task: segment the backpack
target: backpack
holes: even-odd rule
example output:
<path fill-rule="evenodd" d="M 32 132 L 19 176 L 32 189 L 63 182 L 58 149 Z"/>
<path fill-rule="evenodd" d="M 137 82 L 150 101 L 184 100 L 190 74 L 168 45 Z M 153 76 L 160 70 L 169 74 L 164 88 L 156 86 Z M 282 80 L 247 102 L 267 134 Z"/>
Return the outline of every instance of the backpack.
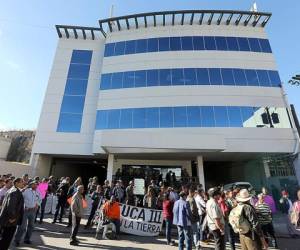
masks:
<path fill-rule="evenodd" d="M 251 227 L 249 221 L 244 217 L 242 213 L 243 213 L 244 204 L 239 204 L 234 208 L 232 209 L 229 215 L 229 222 L 233 229 L 235 233 L 245 234 L 249 232 L 251 229 Z"/>

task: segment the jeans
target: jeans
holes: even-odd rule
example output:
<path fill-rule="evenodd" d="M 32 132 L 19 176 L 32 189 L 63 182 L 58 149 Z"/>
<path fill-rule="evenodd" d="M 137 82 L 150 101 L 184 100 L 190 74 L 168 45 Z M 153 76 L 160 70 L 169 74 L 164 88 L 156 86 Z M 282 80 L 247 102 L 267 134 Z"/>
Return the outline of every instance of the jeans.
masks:
<path fill-rule="evenodd" d="M 22 237 L 25 231 L 26 231 L 24 241 L 30 241 L 30 240 L 34 226 L 34 222 L 36 214 L 36 210 L 34 209 L 30 209 L 32 210 L 25 210 L 24 212 L 22 224 L 19 227 L 18 225 L 17 231 L 15 237 L 15 242 L 20 243 Z"/>
<path fill-rule="evenodd" d="M 90 214 L 87 222 L 86 226 L 90 226 L 96 212 L 98 205 L 99 204 L 94 205 L 93 203 L 93 206 L 92 206 Z"/>
<path fill-rule="evenodd" d="M 178 232 L 178 248 L 179 250 L 183 250 L 184 248 L 184 243 L 185 241 L 186 250 L 192 250 L 192 231 L 191 226 L 184 227 L 180 226 L 177 226 Z"/>
<path fill-rule="evenodd" d="M 171 234 L 172 224 L 172 220 L 170 219 L 165 219 L 166 227 L 166 235 L 167 243 L 171 243 Z"/>
<path fill-rule="evenodd" d="M 226 221 L 225 228 L 225 232 L 227 233 L 225 233 L 228 238 L 228 240 L 230 244 L 231 250 L 235 250 L 236 249 L 235 246 L 235 238 L 236 236 L 233 230 L 231 225 L 227 222 Z"/>
<path fill-rule="evenodd" d="M 10 227 L 2 227 L 2 239 L 0 241 L 0 249 L 3 250 L 7 250 L 9 247 L 14 235 L 16 230 L 16 226 L 12 226 Z"/>
<path fill-rule="evenodd" d="M 191 225 L 191 226 L 193 237 L 194 244 L 196 247 L 199 241 L 199 231 L 198 222 L 196 222 Z"/>
<path fill-rule="evenodd" d="M 47 196 L 43 199 L 42 200 L 41 204 L 36 213 L 36 216 L 35 221 L 37 220 L 39 212 L 41 212 L 40 218 L 40 222 L 42 222 L 44 217 L 45 208 L 47 200 Z"/>
<path fill-rule="evenodd" d="M 59 200 L 56 206 L 56 209 L 54 217 L 54 222 L 56 222 L 59 212 L 60 212 L 60 216 L 59 219 L 61 222 L 64 212 L 64 210 L 66 205 L 66 201 L 64 199 L 63 201 Z"/>
<path fill-rule="evenodd" d="M 78 231 L 80 225 L 81 217 L 78 217 L 74 214 L 72 214 L 72 224 L 71 237 L 71 241 L 75 241 L 76 239 L 76 238 Z"/>
<path fill-rule="evenodd" d="M 119 235 L 120 233 L 120 220 L 116 219 L 111 219 L 111 222 L 115 225 L 116 229 L 116 234 Z"/>
<path fill-rule="evenodd" d="M 217 230 L 213 230 L 211 231 L 214 237 L 215 245 L 215 250 L 224 250 L 226 249 L 225 244 L 225 239 L 224 234 L 223 236 L 218 228 Z"/>

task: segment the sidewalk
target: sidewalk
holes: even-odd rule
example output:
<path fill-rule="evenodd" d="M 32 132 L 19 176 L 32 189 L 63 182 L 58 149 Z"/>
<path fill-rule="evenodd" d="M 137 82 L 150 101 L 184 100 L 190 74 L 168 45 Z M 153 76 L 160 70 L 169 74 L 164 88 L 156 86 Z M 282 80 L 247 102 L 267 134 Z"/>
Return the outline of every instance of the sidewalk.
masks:
<path fill-rule="evenodd" d="M 158 250 L 162 249 L 167 250 L 174 250 L 178 249 L 178 246 L 167 246 L 164 237 L 145 237 L 122 234 L 118 241 L 110 240 L 95 239 L 95 229 L 84 230 L 83 226 L 86 222 L 86 219 L 82 220 L 80 229 L 78 235 L 79 240 L 81 242 L 79 246 L 70 246 L 69 244 L 70 228 L 66 228 L 67 219 L 64 219 L 64 223 L 51 224 L 52 218 L 46 218 L 44 224 L 36 224 L 35 230 L 33 233 L 32 239 L 33 245 L 29 245 L 21 244 L 21 246 L 17 248 L 12 245 L 11 249 L 19 249 L 34 250 L 32 249 L 51 250 L 76 249 L 93 249 L 116 250 Z M 285 231 L 286 227 L 282 220 L 282 216 L 276 216 L 275 221 L 275 227 L 278 232 L 278 236 L 279 246 L 281 250 L 300 250 L 300 239 L 293 239 L 289 238 Z M 203 246 L 203 249 L 214 249 L 213 243 Z M 241 248 L 238 245 L 237 250 Z M 228 244 L 227 249 L 230 249 Z"/>

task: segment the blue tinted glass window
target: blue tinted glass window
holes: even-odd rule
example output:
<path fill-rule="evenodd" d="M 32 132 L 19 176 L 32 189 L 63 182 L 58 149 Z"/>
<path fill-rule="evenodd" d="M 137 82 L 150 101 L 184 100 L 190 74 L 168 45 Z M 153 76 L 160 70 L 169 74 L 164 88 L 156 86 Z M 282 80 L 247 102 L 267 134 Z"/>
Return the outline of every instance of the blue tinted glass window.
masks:
<path fill-rule="evenodd" d="M 204 127 L 215 127 L 215 123 L 214 112 L 213 107 L 209 106 L 205 107 L 201 107 L 201 126 Z"/>
<path fill-rule="evenodd" d="M 159 72 L 159 76 L 160 86 L 166 86 L 171 85 L 171 69 L 160 69 Z"/>
<path fill-rule="evenodd" d="M 232 69 L 222 68 L 221 71 L 223 83 L 223 85 L 235 85 L 233 74 L 233 73 Z"/>
<path fill-rule="evenodd" d="M 117 42 L 115 46 L 115 51 L 114 55 L 116 56 L 120 55 L 124 55 L 125 49 L 125 42 L 121 41 L 123 42 Z"/>
<path fill-rule="evenodd" d="M 281 81 L 278 71 L 270 71 L 272 70 L 268 71 L 269 77 L 270 80 L 273 87 L 276 87 L 281 86 Z"/>
<path fill-rule="evenodd" d="M 148 52 L 157 52 L 158 50 L 158 39 L 156 38 L 150 38 L 152 39 L 148 39 Z"/>
<path fill-rule="evenodd" d="M 217 37 L 219 36 L 215 37 L 216 44 L 217 48 L 217 50 L 228 50 L 226 41 L 225 37 Z"/>
<path fill-rule="evenodd" d="M 126 43 L 125 46 L 125 54 L 131 54 L 135 53 L 136 44 L 136 40 L 133 40 L 129 41 L 124 42 Z"/>
<path fill-rule="evenodd" d="M 105 49 L 104 54 L 105 57 L 113 56 L 114 55 L 114 51 L 115 43 L 109 43 L 105 45 Z"/>
<path fill-rule="evenodd" d="M 197 72 L 197 76 L 198 84 L 201 85 L 210 85 L 209 76 L 208 69 L 204 68 L 200 68 L 196 70 Z"/>
<path fill-rule="evenodd" d="M 187 111 L 186 107 L 174 107 L 174 127 L 186 127 L 187 125 Z"/>
<path fill-rule="evenodd" d="M 141 40 L 137 40 L 136 47 L 136 53 L 143 53 L 147 52 L 147 39 L 139 39 Z"/>
<path fill-rule="evenodd" d="M 110 73 L 108 74 L 102 74 L 101 77 L 100 89 L 102 90 L 106 90 L 111 88 L 111 82 L 112 74 Z"/>
<path fill-rule="evenodd" d="M 193 38 L 193 42 L 194 50 L 203 50 L 205 49 L 204 44 L 204 40 L 202 36 L 196 36 L 194 37 Z"/>
<path fill-rule="evenodd" d="M 261 50 L 259 42 L 257 38 L 248 38 L 249 44 L 250 46 L 250 50 L 254 52 L 261 52 Z"/>
<path fill-rule="evenodd" d="M 241 113 L 240 107 L 227 107 L 228 110 L 229 124 L 230 127 L 243 127 L 243 123 Z"/>
<path fill-rule="evenodd" d="M 124 72 L 123 79 L 123 88 L 133 88 L 135 85 L 135 76 L 134 71 L 127 71 L 129 72 Z"/>
<path fill-rule="evenodd" d="M 88 50 L 73 50 L 71 59 L 71 63 L 88 64 L 92 63 L 91 62 L 92 55 L 92 51 Z"/>
<path fill-rule="evenodd" d="M 160 108 L 160 127 L 164 128 L 165 127 L 173 127 L 173 108 L 169 107 L 164 107 Z"/>
<path fill-rule="evenodd" d="M 193 50 L 193 42 L 192 37 L 183 37 L 181 38 L 182 46 L 182 50 Z"/>
<path fill-rule="evenodd" d="M 181 49 L 181 38 L 179 37 L 171 37 L 170 40 L 170 49 L 173 51 L 180 51 Z"/>
<path fill-rule="evenodd" d="M 194 106 L 191 106 L 187 107 L 187 126 L 190 127 L 201 127 L 201 116 L 200 107 Z"/>
<path fill-rule="evenodd" d="M 146 111 L 146 127 L 149 128 L 158 128 L 159 126 L 159 108 L 147 108 Z"/>
<path fill-rule="evenodd" d="M 141 71 L 136 71 L 135 74 L 135 87 L 145 87 L 146 85 L 146 70 L 139 70 Z"/>
<path fill-rule="evenodd" d="M 68 73 L 68 78 L 86 79 L 88 79 L 90 67 L 90 65 L 82 64 L 70 64 L 69 70 Z"/>
<path fill-rule="evenodd" d="M 121 110 L 120 119 L 120 128 L 132 128 L 133 126 L 132 122 L 133 118 L 133 109 L 123 109 Z"/>
<path fill-rule="evenodd" d="M 83 112 L 85 97 L 86 96 L 64 96 L 63 99 L 61 107 L 61 113 L 73 113 L 82 114 Z"/>
<path fill-rule="evenodd" d="M 222 85 L 222 81 L 220 69 L 218 68 L 210 68 L 209 71 L 209 76 L 211 85 Z"/>
<path fill-rule="evenodd" d="M 112 81 L 111 88 L 113 89 L 117 89 L 122 88 L 122 86 L 123 72 L 116 72 L 118 73 L 113 73 L 112 76 Z"/>
<path fill-rule="evenodd" d="M 233 51 L 239 51 L 239 49 L 238 42 L 236 37 L 226 37 L 227 42 L 228 50 Z"/>
<path fill-rule="evenodd" d="M 68 79 L 67 80 L 64 94 L 67 95 L 84 95 L 86 94 L 87 84 L 88 81 L 86 80 Z"/>
<path fill-rule="evenodd" d="M 184 85 L 184 78 L 183 69 L 173 69 L 171 70 L 172 76 L 172 85 Z"/>
<path fill-rule="evenodd" d="M 247 80 L 248 85 L 251 86 L 259 86 L 258 78 L 255 70 L 252 70 L 246 69 L 245 72 Z"/>
<path fill-rule="evenodd" d="M 250 49 L 249 45 L 248 40 L 247 38 L 243 38 L 239 37 L 240 38 L 237 38 L 239 46 L 240 51 L 250 51 Z"/>
<path fill-rule="evenodd" d="M 118 129 L 120 125 L 120 113 L 121 113 L 119 109 L 114 109 L 116 110 L 109 110 L 108 113 L 108 129 Z"/>
<path fill-rule="evenodd" d="M 147 70 L 147 86 L 158 86 L 159 84 L 159 71 L 157 70 Z"/>
<path fill-rule="evenodd" d="M 188 85 L 197 85 L 197 80 L 196 69 L 194 68 L 184 68 L 184 74 L 185 84 Z"/>
<path fill-rule="evenodd" d="M 216 127 L 227 127 L 229 126 L 229 122 L 227 110 L 227 107 L 217 106 L 219 107 L 214 107 L 215 119 L 216 123 Z"/>
<path fill-rule="evenodd" d="M 241 111 L 243 123 L 243 127 L 245 127 L 244 123 L 247 122 L 249 122 L 250 119 L 253 119 L 254 111 L 253 113 L 253 108 L 251 107 L 241 107 Z"/>
<path fill-rule="evenodd" d="M 81 127 L 82 115 L 80 114 L 60 114 L 60 115 L 57 128 L 57 132 L 78 132 L 76 133 L 80 132 Z"/>
<path fill-rule="evenodd" d="M 238 86 L 245 86 L 247 85 L 247 81 L 245 73 L 243 69 L 233 69 L 234 78 L 235 80 L 235 84 Z"/>
<path fill-rule="evenodd" d="M 258 76 L 260 86 L 265 86 L 270 87 L 271 85 L 269 78 L 268 73 L 266 70 L 258 70 L 256 71 Z"/>
<path fill-rule="evenodd" d="M 208 50 L 216 50 L 215 38 L 212 36 L 206 36 L 204 37 L 205 49 Z"/>
<path fill-rule="evenodd" d="M 159 40 L 159 51 L 168 51 L 170 50 L 169 37 L 163 37 L 165 38 L 161 38 L 157 39 Z"/>
<path fill-rule="evenodd" d="M 97 130 L 106 129 L 108 128 L 108 111 L 106 110 L 100 110 L 102 111 L 97 111 L 96 121 L 96 125 L 95 129 Z"/>
<path fill-rule="evenodd" d="M 259 39 L 259 41 L 262 52 L 268 53 L 272 53 L 272 50 L 269 42 L 268 39 Z"/>
<path fill-rule="evenodd" d="M 135 108 L 137 109 L 133 109 L 133 128 L 145 128 L 146 126 L 146 109 L 144 108 Z"/>

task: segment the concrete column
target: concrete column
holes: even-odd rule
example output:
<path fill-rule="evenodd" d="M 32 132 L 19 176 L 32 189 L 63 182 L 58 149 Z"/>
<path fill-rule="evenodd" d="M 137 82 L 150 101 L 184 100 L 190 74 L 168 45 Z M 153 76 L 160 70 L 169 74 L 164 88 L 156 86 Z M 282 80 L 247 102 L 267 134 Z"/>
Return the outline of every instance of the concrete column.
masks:
<path fill-rule="evenodd" d="M 109 154 L 108 157 L 107 172 L 107 178 L 105 178 L 111 182 L 113 177 L 113 172 L 114 160 L 114 156 L 113 154 Z"/>
<path fill-rule="evenodd" d="M 294 161 L 293 163 L 294 165 L 295 173 L 299 186 L 300 184 L 300 153 L 298 153 L 297 157 Z"/>
<path fill-rule="evenodd" d="M 201 156 L 197 156 L 197 172 L 200 184 L 202 184 L 202 185 L 205 190 L 205 183 L 204 172 L 203 157 Z"/>
<path fill-rule="evenodd" d="M 264 169 L 267 180 L 270 176 L 271 177 L 269 165 L 266 160 L 263 160 Z"/>

